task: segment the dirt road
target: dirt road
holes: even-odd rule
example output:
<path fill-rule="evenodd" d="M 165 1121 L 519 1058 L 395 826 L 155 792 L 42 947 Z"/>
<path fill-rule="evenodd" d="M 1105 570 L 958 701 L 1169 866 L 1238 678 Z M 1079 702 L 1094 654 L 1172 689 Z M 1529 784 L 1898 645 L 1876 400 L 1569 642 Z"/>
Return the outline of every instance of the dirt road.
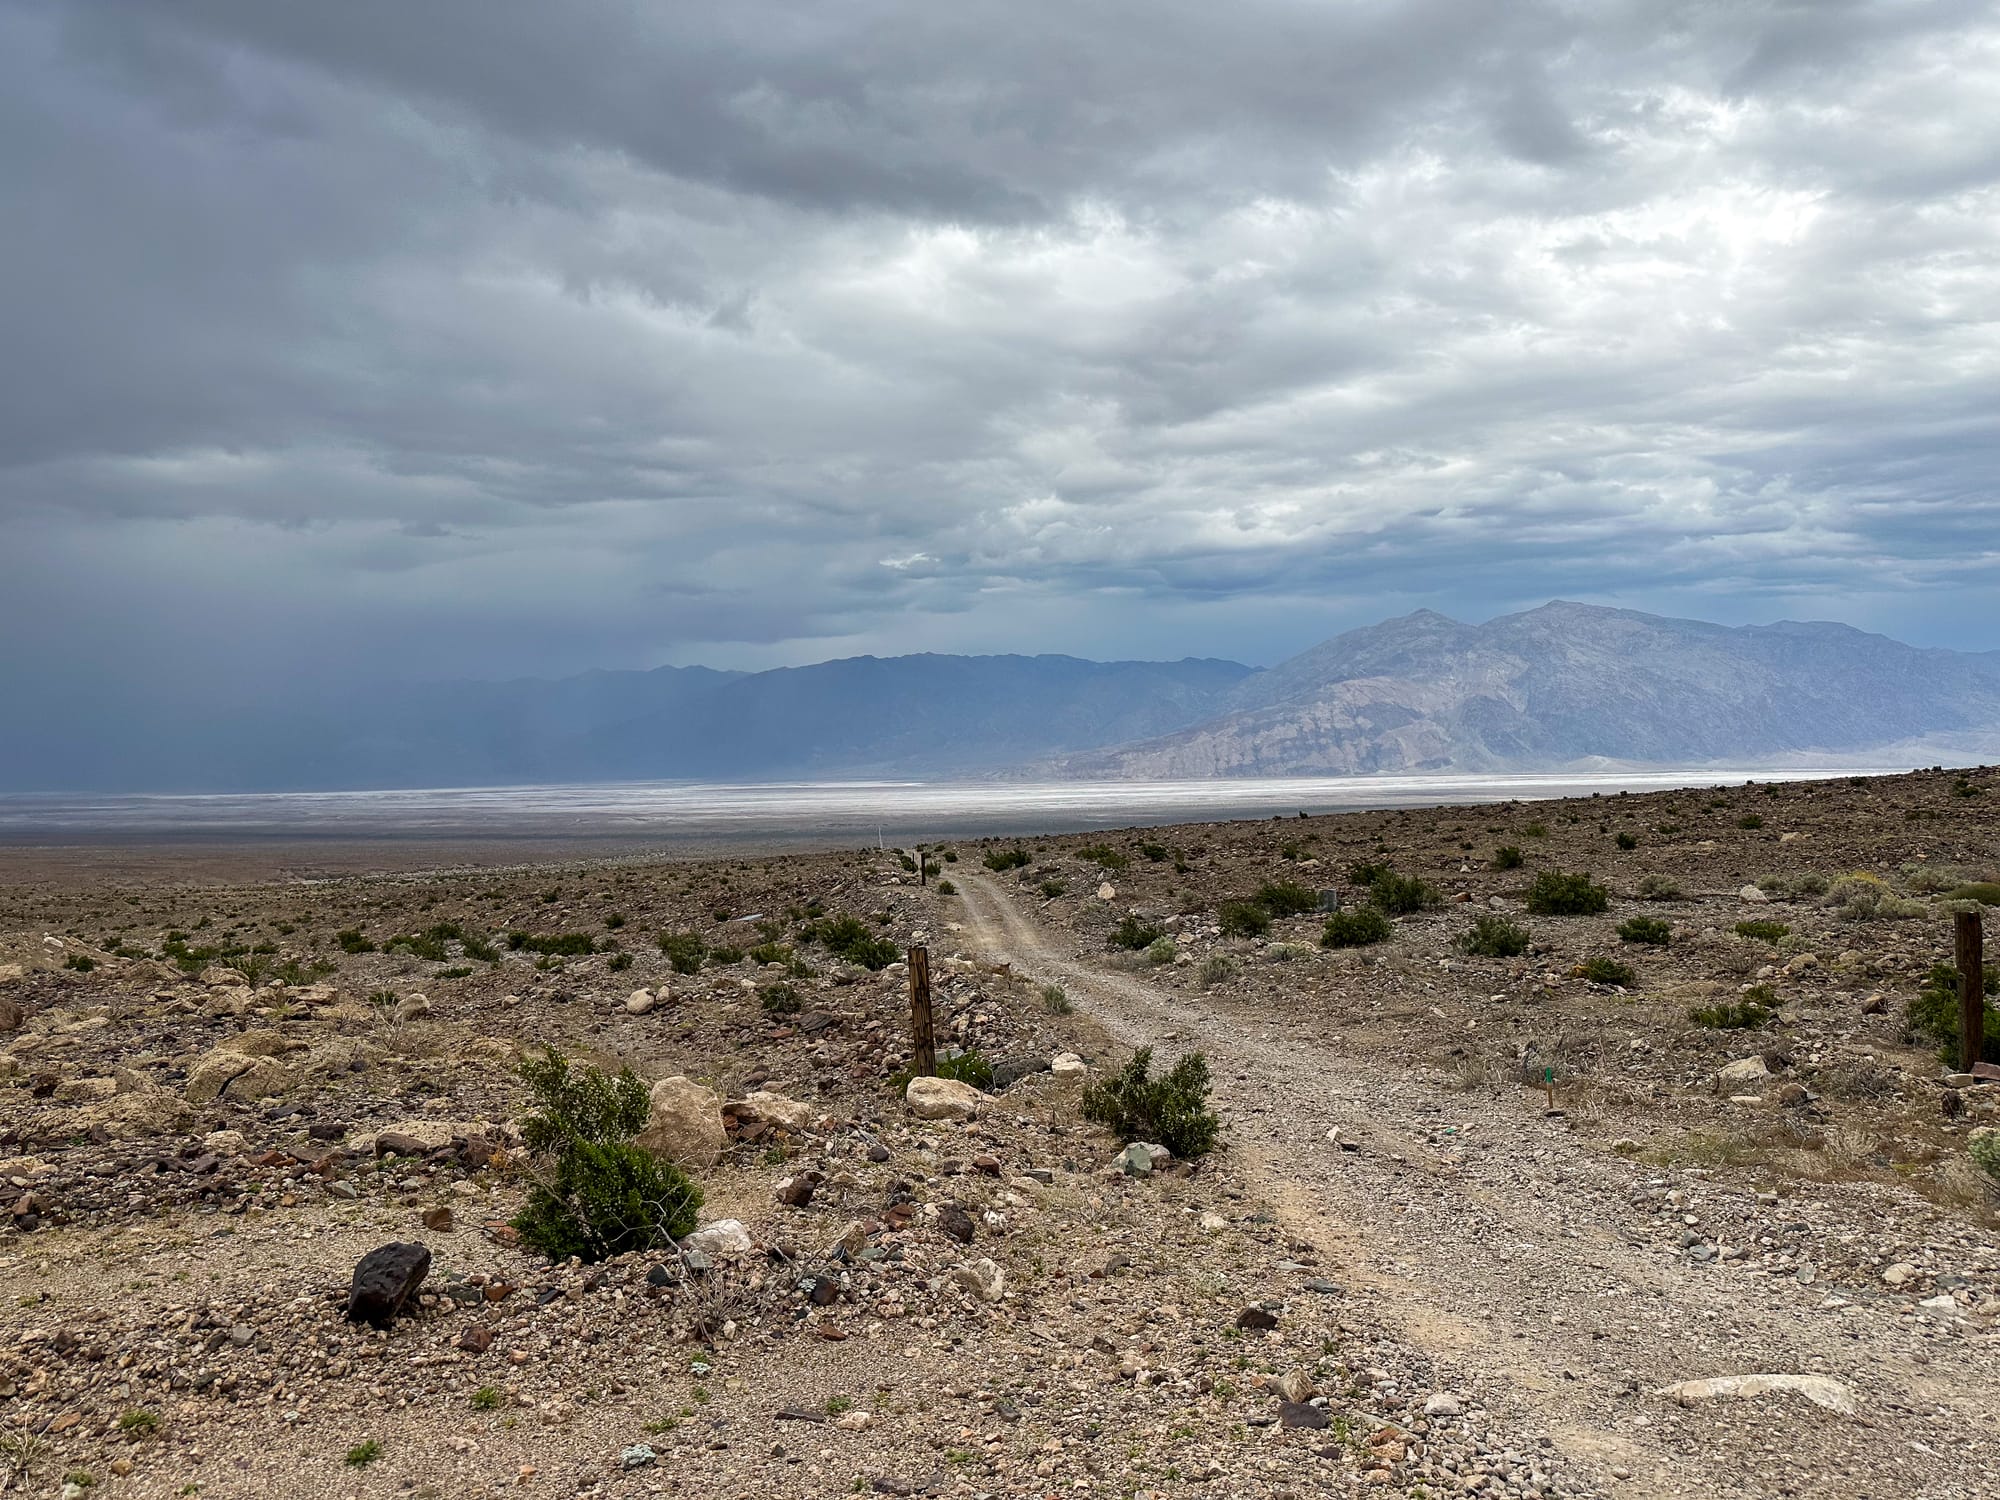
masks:
<path fill-rule="evenodd" d="M 1817 1183 L 1762 1199 L 1750 1187 L 1628 1160 L 1582 1140 L 1564 1116 L 1547 1114 L 1540 1093 L 1510 1085 L 1464 1094 L 1419 1071 L 1384 1072 L 1272 1006 L 1189 1002 L 1070 948 L 1066 937 L 1042 928 L 991 878 L 963 876 L 964 938 L 971 950 L 1066 991 L 1074 1002 L 1127 1044 L 1208 1054 L 1230 1150 L 1240 1154 L 1291 1230 L 1336 1258 L 1348 1286 L 1372 1292 L 1384 1320 L 1504 1412 L 1600 1476 L 1608 1493 L 1657 1496 L 1804 1495 L 1949 1497 L 2000 1494 L 1996 1462 L 1996 1337 L 1947 1312 L 1921 1310 L 1877 1287 L 1830 1286 L 1804 1273 L 1769 1275 L 1754 1252 L 1788 1230 L 1787 1215 L 1827 1210 Z M 1756 1373 L 1827 1376 L 1853 1391 L 1857 1412 L 1827 1411 L 1795 1394 L 1726 1397 L 1689 1404 L 1657 1393 L 1677 1381 Z M 1683 1228 L 1741 1225 L 1748 1253 L 1696 1260 L 1683 1251 Z"/>

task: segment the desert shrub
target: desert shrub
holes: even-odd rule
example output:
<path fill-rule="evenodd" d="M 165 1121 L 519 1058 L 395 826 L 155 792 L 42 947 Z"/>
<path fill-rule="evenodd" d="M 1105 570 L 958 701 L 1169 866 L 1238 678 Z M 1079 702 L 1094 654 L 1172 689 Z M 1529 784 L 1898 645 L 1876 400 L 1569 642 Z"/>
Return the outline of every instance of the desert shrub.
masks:
<path fill-rule="evenodd" d="M 1152 1049 L 1141 1048 L 1120 1073 L 1086 1088 L 1081 1105 L 1085 1117 L 1109 1127 L 1125 1142 L 1142 1141 L 1162 1145 L 1177 1157 L 1190 1160 L 1214 1149 L 1221 1123 L 1207 1105 L 1211 1076 L 1203 1053 L 1188 1053 L 1161 1079 L 1150 1078 Z"/>
<path fill-rule="evenodd" d="M 1618 849 L 1625 851 L 1637 849 L 1639 841 L 1636 836 L 1629 832 L 1621 831 L 1615 835 L 1614 841 Z"/>
<path fill-rule="evenodd" d="M 434 931 L 395 936 L 387 940 L 382 947 L 385 952 L 404 951 L 421 960 L 432 962 L 448 961 L 449 956 L 444 937 Z"/>
<path fill-rule="evenodd" d="M 1588 874 L 1580 872 L 1544 871 L 1537 874 L 1530 886 L 1527 898 L 1527 910 L 1536 915 L 1595 915 L 1607 910 L 1609 890 L 1592 880 Z"/>
<path fill-rule="evenodd" d="M 1226 954 L 1216 953 L 1204 958 L 1196 970 L 1196 978 L 1203 989 L 1211 989 L 1226 981 L 1238 972 L 1238 963 Z"/>
<path fill-rule="evenodd" d="M 1960 1055 L 1960 1004 L 1958 994 L 1958 971 L 1954 963 L 1938 963 L 1931 965 L 1922 988 L 1907 1006 L 1906 1024 L 1911 1037 L 1936 1043 L 1945 1065 L 1961 1069 L 1969 1064 Z M 2000 993 L 2000 970 L 1989 964 L 1982 968 L 1982 993 L 1984 998 L 1983 1061 L 2000 1062 L 2000 1014 L 1991 998 Z"/>
<path fill-rule="evenodd" d="M 1925 863 L 1910 862 L 1904 864 L 1899 872 L 1909 890 L 1916 894 L 1935 895 L 1966 884 L 1966 875 Z"/>
<path fill-rule="evenodd" d="M 1995 1184 L 2000 1184 L 2000 1132 L 1991 1127 L 1981 1127 L 1973 1132 L 1968 1147 L 1970 1158 Z"/>
<path fill-rule="evenodd" d="M 740 964 L 746 956 L 744 950 L 728 945 L 719 945 L 709 949 L 708 962 L 714 966 L 729 967 Z"/>
<path fill-rule="evenodd" d="M 708 944 L 699 934 L 692 932 L 661 933 L 657 940 L 660 951 L 669 961 L 674 972 L 687 975 L 697 974 L 709 956 Z"/>
<path fill-rule="evenodd" d="M 1738 922 L 1733 930 L 1740 936 L 1754 940 L 1774 944 L 1789 934 L 1790 928 L 1786 922 L 1766 919 L 1756 919 Z"/>
<path fill-rule="evenodd" d="M 1317 911 L 1319 903 L 1318 891 L 1294 881 L 1263 882 L 1252 900 L 1276 919 Z"/>
<path fill-rule="evenodd" d="M 1600 956 L 1587 959 L 1577 968 L 1582 978 L 1594 983 L 1621 986 L 1630 985 L 1636 978 L 1636 973 L 1630 966 L 1618 960 Z"/>
<path fill-rule="evenodd" d="M 900 868 L 907 873 L 917 873 L 918 869 L 917 861 L 907 854 L 898 854 Z"/>
<path fill-rule="evenodd" d="M 1233 901 L 1222 904 L 1218 914 L 1223 935 L 1244 938 L 1259 938 L 1269 931 L 1271 917 L 1263 907 L 1251 901 Z"/>
<path fill-rule="evenodd" d="M 472 961 L 496 964 L 501 961 L 501 953 L 490 941 L 477 933 L 467 932 L 462 939 L 461 948 L 464 956 Z"/>
<path fill-rule="evenodd" d="M 1683 893 L 1678 883 L 1668 877 L 1654 874 L 1642 877 L 1637 886 L 1637 893 L 1640 899 L 1652 901 L 1676 901 L 1682 899 Z"/>
<path fill-rule="evenodd" d="M 820 942 L 838 957 L 872 971 L 880 971 L 900 956 L 900 950 L 892 940 L 878 936 L 859 920 L 848 914 L 832 918 L 822 918 L 804 931 L 808 939 Z"/>
<path fill-rule="evenodd" d="M 1980 881 L 1958 886 L 1947 893 L 1949 900 L 1975 902 L 1985 906 L 2000 906 L 2000 882 Z"/>
<path fill-rule="evenodd" d="M 1767 1007 L 1750 998 L 1737 1002 L 1725 1002 L 1710 1006 L 1691 1008 L 1688 1013 L 1689 1019 L 1699 1026 L 1711 1029 L 1753 1029 L 1764 1026 L 1774 1013 Z"/>
<path fill-rule="evenodd" d="M 1898 897 L 1879 879 L 1865 872 L 1857 872 L 1835 879 L 1826 895 L 1826 903 L 1856 921 L 1899 919 L 1921 916 L 1927 911 L 1923 903 Z"/>
<path fill-rule="evenodd" d="M 1140 951 L 1149 947 L 1165 935 L 1162 928 L 1127 913 L 1108 937 L 1112 946 L 1132 951 Z"/>
<path fill-rule="evenodd" d="M 1319 942 L 1323 948 L 1336 949 L 1370 945 L 1387 939 L 1393 934 L 1393 924 L 1381 909 L 1371 905 L 1331 913 L 1325 922 Z"/>
<path fill-rule="evenodd" d="M 1435 887 L 1417 877 L 1401 875 L 1390 869 L 1383 868 L 1377 870 L 1367 884 L 1371 903 L 1388 915 L 1405 915 L 1441 904 L 1441 895 Z"/>
<path fill-rule="evenodd" d="M 1750 831 L 1761 829 L 1764 825 L 1764 819 L 1760 814 L 1750 813 L 1739 818 L 1736 825 L 1739 829 Z"/>
<path fill-rule="evenodd" d="M 607 961 L 607 968 L 612 972 L 622 972 L 630 968 L 634 958 L 629 952 L 619 951 L 610 955 Z"/>
<path fill-rule="evenodd" d="M 1067 890 L 1067 883 L 1059 878 L 1049 878 L 1040 882 L 1038 889 L 1043 897 L 1049 899 L 1055 899 L 1065 894 Z"/>
<path fill-rule="evenodd" d="M 748 950 L 747 956 L 755 963 L 761 966 L 771 964 L 789 965 L 793 961 L 794 951 L 790 946 L 777 941 L 772 940 L 760 943 Z"/>
<path fill-rule="evenodd" d="M 1548 837 L 1548 829 L 1545 823 L 1537 821 L 1528 824 L 1522 829 L 1523 836 L 1540 839 Z"/>
<path fill-rule="evenodd" d="M 1053 1015 L 1066 1016 L 1073 1012 L 1074 1006 L 1064 990 L 1058 985 L 1051 984 L 1043 987 L 1041 994 L 1044 1009 Z"/>
<path fill-rule="evenodd" d="M 345 954 L 356 955 L 377 951 L 374 943 L 366 938 L 359 929 L 346 929 L 336 933 L 335 938 L 337 944 Z"/>
<path fill-rule="evenodd" d="M 1031 862 L 1031 857 L 1025 849 L 1016 848 L 1008 850 L 987 851 L 982 861 L 989 870 L 1000 872 L 1027 867 Z"/>
<path fill-rule="evenodd" d="M 1147 946 L 1143 953 L 1146 961 L 1154 965 L 1164 965 L 1172 963 L 1178 955 L 1178 948 L 1171 937 L 1162 936 Z"/>
<path fill-rule="evenodd" d="M 1488 913 L 1477 916 L 1473 929 L 1461 935 L 1457 945 L 1468 955 L 1500 958 L 1515 957 L 1526 952 L 1529 942 L 1529 933 L 1521 926 L 1495 914 Z"/>
<path fill-rule="evenodd" d="M 938 882 L 936 889 L 939 895 L 948 897 L 957 895 L 958 891 L 954 883 L 948 879 L 943 879 Z"/>
<path fill-rule="evenodd" d="M 1147 861 L 1156 863 L 1166 861 L 1169 856 L 1169 851 L 1166 846 L 1155 842 L 1143 842 L 1138 847 L 1141 854 Z"/>
<path fill-rule="evenodd" d="M 513 1222 L 523 1245 L 559 1262 L 573 1256 L 594 1263 L 622 1253 L 658 1248 L 694 1229 L 701 1192 L 681 1170 L 631 1142 L 649 1116 L 647 1086 L 627 1068 L 612 1076 L 588 1065 L 573 1069 L 564 1054 L 551 1048 L 543 1058 L 524 1060 L 518 1069 L 537 1109 L 520 1123 L 521 1137 L 539 1167 L 522 1210 Z"/>
<path fill-rule="evenodd" d="M 1520 847 L 1511 845 L 1503 845 L 1496 849 L 1491 860 L 1492 867 L 1497 870 L 1511 870 L 1521 867 L 1524 862 L 1524 857 Z"/>
<path fill-rule="evenodd" d="M 1648 916 L 1635 916 L 1619 924 L 1617 932 L 1623 942 L 1653 946 L 1665 946 L 1671 942 L 1671 928 L 1669 923 L 1662 919 Z"/>
<path fill-rule="evenodd" d="M 1313 949 L 1310 945 L 1288 942 L 1277 942 L 1269 948 L 1267 956 L 1274 962 L 1291 962 L 1312 956 Z"/>
<path fill-rule="evenodd" d="M 1078 851 L 1079 857 L 1095 863 L 1107 872 L 1120 872 L 1128 868 L 1130 863 L 1129 856 L 1122 852 L 1107 845 L 1093 845 Z"/>
<path fill-rule="evenodd" d="M 78 954 L 71 954 L 64 959 L 64 967 L 69 970 L 77 972 L 87 973 L 93 970 L 96 966 L 95 960 L 86 955 Z"/>
<path fill-rule="evenodd" d="M 796 989 L 787 982 L 778 982 L 760 988 L 758 993 L 762 1010 L 772 1014 L 796 1014 L 802 1007 L 802 1001 Z"/>
<path fill-rule="evenodd" d="M 595 951 L 593 939 L 586 933 L 534 934 L 523 931 L 511 931 L 507 937 L 508 948 L 517 951 L 526 951 L 545 956 L 586 956 Z"/>
<path fill-rule="evenodd" d="M 274 967 L 273 976 L 288 986 L 305 986 L 317 979 L 337 972 L 338 966 L 330 960 L 316 959 L 306 963 L 294 958 L 283 961 Z"/>

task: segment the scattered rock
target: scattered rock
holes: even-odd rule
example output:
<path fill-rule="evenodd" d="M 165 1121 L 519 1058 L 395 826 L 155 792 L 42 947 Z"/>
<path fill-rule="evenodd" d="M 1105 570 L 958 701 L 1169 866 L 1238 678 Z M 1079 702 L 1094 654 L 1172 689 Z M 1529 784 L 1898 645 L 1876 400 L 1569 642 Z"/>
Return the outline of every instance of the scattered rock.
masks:
<path fill-rule="evenodd" d="M 1003 1297 L 1006 1279 L 1003 1270 L 989 1258 L 982 1257 L 959 1266 L 953 1273 L 954 1281 L 984 1302 L 997 1302 Z"/>
<path fill-rule="evenodd" d="M 353 1321 L 365 1322 L 378 1329 L 389 1329 L 427 1275 L 432 1257 L 426 1245 L 395 1242 L 378 1247 L 364 1255 L 354 1271 L 346 1315 Z"/>
<path fill-rule="evenodd" d="M 1330 1415 L 1322 1408 L 1304 1403 L 1285 1400 L 1279 1404 L 1279 1425 L 1284 1428 L 1316 1430 L 1327 1428 L 1330 1424 Z"/>
<path fill-rule="evenodd" d="M 1751 1397 L 1774 1393 L 1797 1393 L 1822 1408 L 1847 1416 L 1854 1416 L 1859 1410 L 1859 1399 L 1851 1387 L 1829 1377 L 1791 1374 L 1752 1374 L 1685 1381 L 1662 1389 L 1657 1393 L 1687 1403 L 1731 1396 Z"/>
<path fill-rule="evenodd" d="M 906 1103 L 913 1114 L 922 1119 L 970 1121 L 977 1118 L 988 1097 L 975 1087 L 959 1080 L 925 1077 L 918 1077 L 911 1080 L 906 1090 Z"/>
<path fill-rule="evenodd" d="M 674 1075 L 656 1082 L 650 1090 L 648 1123 L 636 1138 L 637 1144 L 657 1156 L 685 1167 L 705 1168 L 716 1164 L 729 1143 L 721 1115 L 721 1102 L 717 1093 L 681 1075 Z"/>

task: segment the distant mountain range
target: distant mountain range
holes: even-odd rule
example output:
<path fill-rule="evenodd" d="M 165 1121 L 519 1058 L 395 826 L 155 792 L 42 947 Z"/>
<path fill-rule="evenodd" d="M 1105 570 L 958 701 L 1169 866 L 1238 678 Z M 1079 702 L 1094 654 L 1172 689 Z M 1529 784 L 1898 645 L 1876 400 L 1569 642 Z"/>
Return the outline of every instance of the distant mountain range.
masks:
<path fill-rule="evenodd" d="M 1473 626 L 1427 610 L 1333 638 L 1265 671 L 1222 660 L 1101 663 L 1063 656 L 857 658 L 752 674 L 683 667 L 498 683 L 465 681 L 385 688 L 363 704 L 272 700 L 251 711 L 163 709 L 122 730 L 89 718 L 0 729 L 0 790 L 255 790 L 458 786 L 627 779 L 772 780 L 849 777 L 1096 776 L 1146 778 L 1555 769 L 1602 765 L 1771 764 L 1930 744 L 2000 746 L 2000 655 L 1918 649 L 1834 623 L 1791 623 L 1733 628 L 1558 601 Z"/>

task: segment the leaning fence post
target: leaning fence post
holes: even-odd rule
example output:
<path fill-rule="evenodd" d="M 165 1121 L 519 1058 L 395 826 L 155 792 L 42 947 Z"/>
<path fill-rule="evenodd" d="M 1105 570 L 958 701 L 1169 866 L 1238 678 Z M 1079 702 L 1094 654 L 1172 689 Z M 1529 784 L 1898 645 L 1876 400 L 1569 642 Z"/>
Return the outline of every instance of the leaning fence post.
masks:
<path fill-rule="evenodd" d="M 1981 915 L 1977 912 L 1955 913 L 1955 965 L 1957 970 L 1960 1006 L 1960 1069 L 1970 1073 L 1982 1059 L 1984 1051 L 1983 936 Z"/>
<path fill-rule="evenodd" d="M 927 949 L 920 946 L 908 950 L 909 983 L 914 1051 L 914 1075 L 928 1077 L 936 1076 L 936 1057 L 932 1010 L 932 1002 Z"/>

